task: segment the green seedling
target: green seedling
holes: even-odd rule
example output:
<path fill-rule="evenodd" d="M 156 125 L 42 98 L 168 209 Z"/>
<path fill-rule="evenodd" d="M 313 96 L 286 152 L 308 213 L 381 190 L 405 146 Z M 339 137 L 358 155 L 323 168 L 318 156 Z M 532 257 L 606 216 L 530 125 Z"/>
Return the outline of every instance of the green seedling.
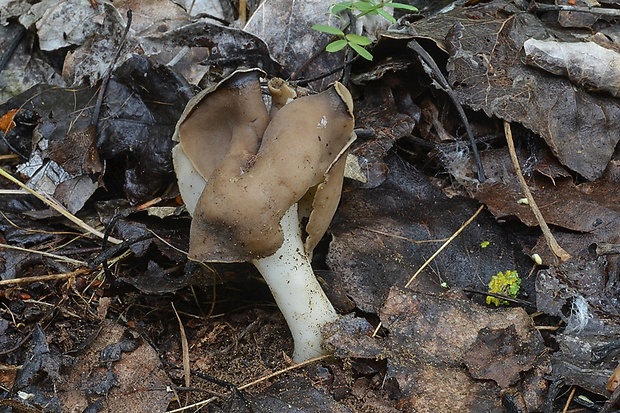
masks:
<path fill-rule="evenodd" d="M 381 16 L 391 23 L 396 23 L 396 19 L 383 8 L 401 9 L 413 12 L 417 11 L 416 7 L 405 4 L 390 1 L 381 1 L 371 0 L 369 1 L 346 1 L 334 4 L 330 9 L 330 13 L 342 19 L 347 11 L 352 13 L 356 19 L 366 16 Z M 350 33 L 346 34 L 343 30 L 333 26 L 316 24 L 312 26 L 313 29 L 322 32 L 335 36 L 339 39 L 333 41 L 326 46 L 325 51 L 333 53 L 348 47 L 362 57 L 370 61 L 374 58 L 371 53 L 364 48 L 372 44 L 372 40 L 366 36 Z"/>
<path fill-rule="evenodd" d="M 492 277 L 488 285 L 488 293 L 500 294 L 514 298 L 516 298 L 520 290 L 521 280 L 516 270 L 512 271 L 500 272 L 496 275 Z M 495 304 L 495 306 L 510 304 L 506 300 L 502 300 L 498 298 L 490 296 L 486 296 L 486 304 Z"/>

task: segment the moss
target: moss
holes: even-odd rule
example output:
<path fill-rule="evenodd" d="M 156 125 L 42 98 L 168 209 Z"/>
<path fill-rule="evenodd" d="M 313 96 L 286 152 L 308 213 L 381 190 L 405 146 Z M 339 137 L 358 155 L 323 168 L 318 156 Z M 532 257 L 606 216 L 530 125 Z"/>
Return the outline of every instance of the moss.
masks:
<path fill-rule="evenodd" d="M 516 298 L 520 290 L 521 280 L 516 270 L 512 271 L 500 272 L 496 275 L 492 277 L 488 285 L 488 292 L 491 293 L 500 294 L 511 297 Z M 495 304 L 496 306 L 509 304 L 508 302 L 492 296 L 486 296 L 486 304 Z"/>

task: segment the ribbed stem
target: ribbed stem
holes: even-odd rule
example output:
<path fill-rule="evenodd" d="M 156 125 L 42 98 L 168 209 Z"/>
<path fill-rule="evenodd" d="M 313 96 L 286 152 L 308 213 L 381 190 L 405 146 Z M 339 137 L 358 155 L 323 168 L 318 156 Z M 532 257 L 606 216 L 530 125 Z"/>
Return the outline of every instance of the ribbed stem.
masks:
<path fill-rule="evenodd" d="M 322 289 L 313 272 L 309 258 L 305 253 L 302 241 L 297 208 L 296 203 L 287 212 L 280 222 L 284 233 L 284 243 L 272 256 L 251 261 L 262 274 L 286 320 L 294 340 L 294 361 L 299 362 L 327 353 L 322 346 L 321 328 L 325 324 L 336 320 L 338 316 Z"/>

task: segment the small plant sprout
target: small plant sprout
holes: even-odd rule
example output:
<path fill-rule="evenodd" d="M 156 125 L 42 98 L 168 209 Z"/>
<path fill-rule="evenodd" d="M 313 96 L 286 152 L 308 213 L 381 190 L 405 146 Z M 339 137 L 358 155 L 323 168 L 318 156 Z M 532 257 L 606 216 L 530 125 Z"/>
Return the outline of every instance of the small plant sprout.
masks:
<path fill-rule="evenodd" d="M 373 55 L 364 48 L 372 43 L 372 40 L 368 37 L 350 33 L 346 34 L 341 30 L 335 27 L 323 25 L 313 25 L 313 29 L 339 37 L 339 39 L 328 44 L 325 49 L 328 52 L 332 53 L 337 52 L 347 47 L 349 47 L 362 57 L 368 60 L 373 60 Z"/>
<path fill-rule="evenodd" d="M 399 9 L 414 12 L 418 10 L 415 6 L 394 2 L 390 0 L 386 1 L 366 0 L 368 1 L 346 1 L 334 4 L 330 9 L 330 14 L 345 20 L 346 13 L 351 13 L 357 21 L 358 20 L 366 17 L 371 18 L 381 17 L 392 24 L 396 23 L 396 19 L 387 11 L 383 8 Z M 346 33 L 342 30 L 334 26 L 317 24 L 311 27 L 315 30 L 326 33 L 337 37 L 337 39 L 328 44 L 325 49 L 327 52 L 334 53 L 348 47 L 365 59 L 372 61 L 373 55 L 364 48 L 372 43 L 372 39 L 359 33 Z"/>
<path fill-rule="evenodd" d="M 485 241 L 487 240 L 480 242 L 480 247 L 483 249 L 488 247 L 490 245 L 490 241 Z"/>
<path fill-rule="evenodd" d="M 520 290 L 521 280 L 516 270 L 512 271 L 500 272 L 498 274 L 492 277 L 488 285 L 488 293 L 500 294 L 514 298 L 516 298 Z M 496 306 L 510 304 L 506 301 L 492 296 L 486 296 L 486 302 L 488 305 L 493 304 Z"/>

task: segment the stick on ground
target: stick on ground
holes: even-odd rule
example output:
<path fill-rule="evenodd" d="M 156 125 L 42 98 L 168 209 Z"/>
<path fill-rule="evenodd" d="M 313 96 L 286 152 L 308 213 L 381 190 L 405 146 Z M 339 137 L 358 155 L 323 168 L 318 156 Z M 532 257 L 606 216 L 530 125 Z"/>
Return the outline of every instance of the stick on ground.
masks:
<path fill-rule="evenodd" d="M 523 176 L 516 153 L 510 125 L 510 123 L 504 121 L 504 129 L 510 155 L 515 171 L 523 191 L 544 235 L 546 241 L 551 251 L 562 261 L 566 261 L 572 257 L 559 245 L 551 232 L 540 211 Z"/>

